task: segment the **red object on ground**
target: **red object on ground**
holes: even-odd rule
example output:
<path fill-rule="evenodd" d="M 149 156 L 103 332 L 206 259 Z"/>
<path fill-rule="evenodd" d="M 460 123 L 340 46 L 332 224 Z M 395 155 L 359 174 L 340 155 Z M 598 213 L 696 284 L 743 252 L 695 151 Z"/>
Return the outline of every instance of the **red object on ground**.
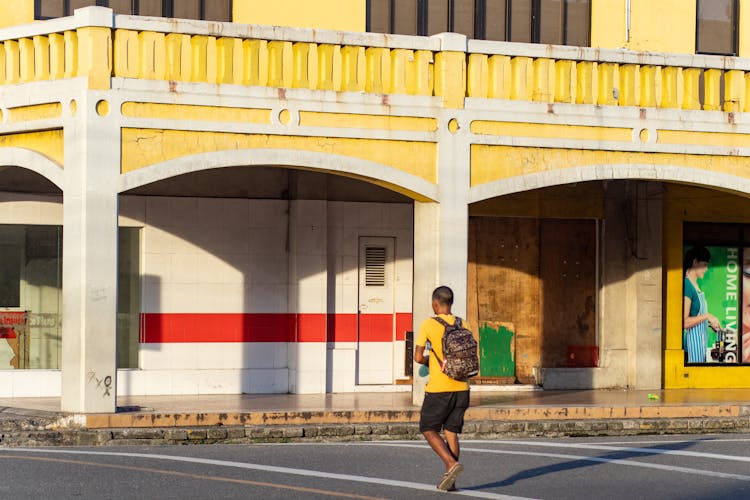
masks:
<path fill-rule="evenodd" d="M 598 346 L 567 346 L 568 354 L 568 367 L 598 367 L 599 357 L 599 353 Z"/>

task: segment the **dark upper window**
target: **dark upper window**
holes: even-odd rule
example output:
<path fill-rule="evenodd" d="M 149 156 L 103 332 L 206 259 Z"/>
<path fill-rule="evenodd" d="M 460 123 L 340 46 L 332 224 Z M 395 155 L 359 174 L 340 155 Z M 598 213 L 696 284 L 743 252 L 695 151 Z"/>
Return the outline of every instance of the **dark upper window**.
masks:
<path fill-rule="evenodd" d="M 35 19 L 48 19 L 72 15 L 75 9 L 90 6 L 100 6 L 112 8 L 118 14 L 136 15 L 220 21 L 232 21 L 232 0 L 35 0 Z"/>
<path fill-rule="evenodd" d="M 441 32 L 455 32 L 465 34 L 468 38 L 509 41 L 585 46 L 589 46 L 591 0 L 367 0 L 367 30 L 373 32 L 429 36 Z"/>
<path fill-rule="evenodd" d="M 696 36 L 696 52 L 706 54 L 737 55 L 738 0 L 697 0 Z"/>

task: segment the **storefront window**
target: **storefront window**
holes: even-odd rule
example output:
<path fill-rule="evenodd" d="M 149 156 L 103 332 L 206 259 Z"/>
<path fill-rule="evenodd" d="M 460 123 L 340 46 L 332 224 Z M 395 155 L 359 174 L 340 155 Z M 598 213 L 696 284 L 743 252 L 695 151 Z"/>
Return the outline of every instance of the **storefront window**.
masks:
<path fill-rule="evenodd" d="M 120 228 L 118 235 L 118 300 L 117 323 L 117 368 L 138 368 L 138 346 L 140 327 L 141 295 L 141 287 L 139 259 L 140 251 L 140 228 Z"/>
<path fill-rule="evenodd" d="M 750 225 L 686 223 L 684 228 L 685 240 L 683 251 L 684 262 L 683 303 L 683 346 L 686 364 L 734 364 L 750 362 L 750 240 Z"/>
<path fill-rule="evenodd" d="M 62 231 L 60 226 L 0 225 L 0 315 L 0 369 L 56 369 L 60 367 L 61 327 L 62 245 Z"/>
<path fill-rule="evenodd" d="M 43 225 L 0 225 L 0 369 L 60 369 L 61 360 L 62 324 L 62 227 Z M 118 368 L 134 368 L 138 366 L 138 346 L 140 307 L 139 228 L 121 228 L 119 233 L 118 272 L 118 307 L 117 318 Z"/>

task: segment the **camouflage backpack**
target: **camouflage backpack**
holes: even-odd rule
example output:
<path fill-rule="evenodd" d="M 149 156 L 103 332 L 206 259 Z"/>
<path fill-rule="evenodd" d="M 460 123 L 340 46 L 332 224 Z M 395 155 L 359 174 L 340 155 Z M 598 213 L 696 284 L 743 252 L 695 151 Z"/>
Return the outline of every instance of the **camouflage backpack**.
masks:
<path fill-rule="evenodd" d="M 443 361 L 433 352 L 444 373 L 454 380 L 464 381 L 478 374 L 479 369 L 478 350 L 478 345 L 472 333 L 462 325 L 461 318 L 455 316 L 455 325 L 450 325 L 441 318 L 437 316 L 433 318 L 445 327 L 442 342 Z"/>

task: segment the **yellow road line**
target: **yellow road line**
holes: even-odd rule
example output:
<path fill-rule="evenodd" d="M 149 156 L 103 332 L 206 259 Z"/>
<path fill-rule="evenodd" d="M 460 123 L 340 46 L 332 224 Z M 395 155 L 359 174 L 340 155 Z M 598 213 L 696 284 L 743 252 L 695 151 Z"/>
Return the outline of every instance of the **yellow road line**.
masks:
<path fill-rule="evenodd" d="M 202 480 L 207 480 L 265 487 L 290 490 L 299 492 L 314 493 L 340 497 L 368 500 L 384 500 L 378 497 L 374 497 L 345 493 L 313 488 L 283 485 L 272 483 L 231 478 L 211 476 L 167 470 L 133 466 L 100 463 L 80 460 L 62 459 L 42 457 L 35 457 L 23 455 L 16 455 L 0 454 L 0 458 L 11 458 L 16 459 L 49 462 L 94 466 L 115 469 L 170 475 Z"/>

